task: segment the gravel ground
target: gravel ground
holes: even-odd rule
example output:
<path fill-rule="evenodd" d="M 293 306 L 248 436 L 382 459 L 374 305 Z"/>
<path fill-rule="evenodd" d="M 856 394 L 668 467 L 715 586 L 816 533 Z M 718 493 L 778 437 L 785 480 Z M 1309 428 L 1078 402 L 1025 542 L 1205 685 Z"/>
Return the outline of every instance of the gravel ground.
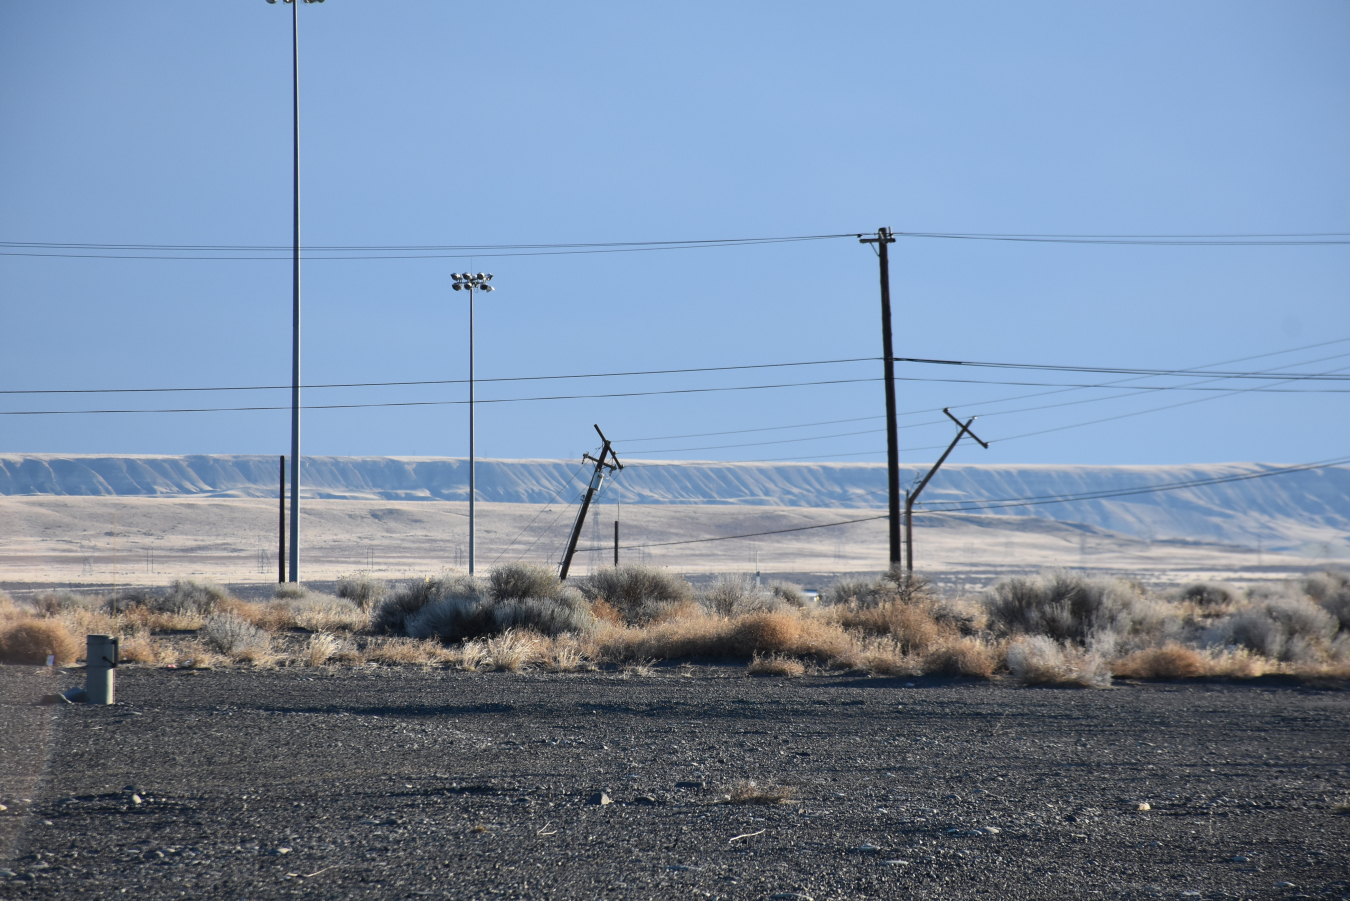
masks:
<path fill-rule="evenodd" d="M 46 757 L 46 774 L 26 804 L 0 815 L 22 824 L 0 880 L 0 897 L 607 898 L 1172 898 L 1350 897 L 1350 691 L 1275 684 L 1145 684 L 1100 691 L 1019 688 L 1000 684 L 848 677 L 750 678 L 742 668 L 684 667 L 577 675 L 482 674 L 408 669 L 170 671 L 128 667 L 119 671 L 119 701 L 114 708 L 61 707 L 47 716 L 0 712 L 0 725 L 17 724 L 32 741 L 5 740 L 5 791 L 23 781 L 9 774 Z M 5 707 L 33 711 L 23 692 L 50 691 L 50 682 L 17 667 L 0 667 Z M 749 780 L 742 793 L 782 803 L 729 803 L 727 795 Z M 57 682 L 78 685 L 77 670 Z"/>

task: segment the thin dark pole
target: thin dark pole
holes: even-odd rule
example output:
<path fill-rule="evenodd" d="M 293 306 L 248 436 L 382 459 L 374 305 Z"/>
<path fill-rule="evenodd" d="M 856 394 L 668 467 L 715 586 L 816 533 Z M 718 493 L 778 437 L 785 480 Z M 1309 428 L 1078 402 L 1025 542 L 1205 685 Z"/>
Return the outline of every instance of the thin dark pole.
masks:
<path fill-rule="evenodd" d="M 293 333 L 291 445 L 291 525 L 290 548 L 290 581 L 299 582 L 299 561 L 300 463 L 300 377 L 301 321 L 300 232 L 299 71 L 298 46 L 298 0 L 292 2 L 293 14 L 293 213 Z"/>
<path fill-rule="evenodd" d="M 470 461 L 469 484 L 469 531 L 468 554 L 468 571 L 471 576 L 475 573 L 475 544 L 476 522 L 475 518 L 476 486 L 475 430 L 474 415 L 474 290 L 471 284 L 468 289 L 470 298 L 469 311 L 469 441 Z"/>
<path fill-rule="evenodd" d="M 279 504 L 279 542 L 278 549 L 279 583 L 286 583 L 286 456 L 281 454 L 280 459 Z"/>
<path fill-rule="evenodd" d="M 888 252 L 888 245 L 894 241 L 889 229 L 882 227 L 878 232 L 883 341 L 888 457 L 889 531 L 890 563 L 893 568 L 901 563 L 901 538 L 898 445 L 891 306 Z"/>
<path fill-rule="evenodd" d="M 620 521 L 616 519 L 614 522 L 614 566 L 618 568 L 619 564 Z"/>

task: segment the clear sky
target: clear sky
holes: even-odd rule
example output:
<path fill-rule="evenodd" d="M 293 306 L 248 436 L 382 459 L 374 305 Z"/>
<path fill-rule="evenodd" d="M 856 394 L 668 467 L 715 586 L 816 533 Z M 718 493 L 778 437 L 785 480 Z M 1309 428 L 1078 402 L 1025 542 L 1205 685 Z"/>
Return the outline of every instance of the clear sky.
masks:
<path fill-rule="evenodd" d="M 626 242 L 844 234 L 868 231 L 1088 235 L 1350 234 L 1350 6 L 1342 2 L 882 3 L 480 4 L 333 0 L 300 8 L 303 243 L 317 247 L 366 248 Z M 156 246 L 149 250 L 0 246 L 0 386 L 3 390 L 287 386 L 290 378 L 291 267 L 286 253 L 215 248 L 288 247 L 291 235 L 291 8 L 263 3 L 128 2 L 0 4 L 0 242 Z M 493 271 L 498 290 L 477 303 L 478 377 L 486 379 L 875 358 L 861 362 L 736 371 L 480 384 L 480 400 L 836 381 L 832 385 L 478 405 L 478 454 L 493 457 L 573 457 L 593 447 L 597 422 L 629 458 L 884 460 L 877 262 L 872 250 L 851 238 L 706 249 L 457 257 L 425 251 L 343 251 L 304 264 L 303 370 L 306 384 L 465 379 L 467 300 L 450 289 L 452 271 Z M 891 249 L 897 356 L 1092 367 L 1350 373 L 1350 246 L 1063 244 L 904 237 Z M 962 447 L 953 461 L 995 463 L 1307 462 L 1350 454 L 1350 382 L 1206 381 L 1215 391 L 1054 391 L 1045 384 L 1094 385 L 1126 376 L 904 364 L 899 365 L 902 460 L 929 461 L 954 433 L 939 408 L 970 416 L 992 448 Z M 286 453 L 290 412 L 277 411 L 0 416 L 0 452 Z M 306 410 L 302 445 L 306 454 L 467 455 L 467 408 L 448 404 Z M 288 390 L 236 392 L 0 395 L 0 411 L 288 406 Z M 464 401 L 464 384 L 307 389 L 304 402 L 318 405 Z M 1129 381 L 1130 389 L 1195 384 L 1198 377 Z M 139 259 L 134 256 L 275 258 Z"/>

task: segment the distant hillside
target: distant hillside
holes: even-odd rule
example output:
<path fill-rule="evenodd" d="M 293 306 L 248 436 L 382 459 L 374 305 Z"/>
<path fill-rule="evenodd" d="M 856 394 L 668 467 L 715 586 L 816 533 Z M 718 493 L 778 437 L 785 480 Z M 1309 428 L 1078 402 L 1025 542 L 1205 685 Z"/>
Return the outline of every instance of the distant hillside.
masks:
<path fill-rule="evenodd" d="M 1350 467 L 1331 468 L 1169 491 L 1096 500 L 988 509 L 986 513 L 1082 523 L 1142 538 L 1181 538 L 1284 549 L 1327 544 L 1333 553 L 1350 553 Z M 777 463 L 643 462 L 627 466 L 606 498 L 644 504 L 723 504 L 831 508 L 885 508 L 885 466 L 873 463 Z M 276 497 L 278 458 L 252 455 L 131 456 L 0 454 L 0 496 L 95 495 L 186 497 Z M 1131 489 L 1274 470 L 1276 466 L 1254 462 L 1184 466 L 1010 466 L 953 464 L 945 467 L 924 492 L 923 501 L 978 503 Z M 305 497 L 382 500 L 467 500 L 467 460 L 454 458 L 314 456 L 303 459 L 302 492 Z M 485 501 L 547 503 L 559 492 L 569 501 L 584 487 L 578 462 L 549 460 L 485 460 L 478 463 L 479 498 Z M 919 467 L 902 467 L 904 485 L 921 475 Z"/>

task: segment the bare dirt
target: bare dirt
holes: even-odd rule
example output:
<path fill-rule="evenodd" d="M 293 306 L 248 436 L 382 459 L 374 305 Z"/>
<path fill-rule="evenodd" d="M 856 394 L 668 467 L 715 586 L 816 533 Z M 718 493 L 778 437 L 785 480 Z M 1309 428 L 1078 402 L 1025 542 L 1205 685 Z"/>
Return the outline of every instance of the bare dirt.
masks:
<path fill-rule="evenodd" d="M 1231 898 L 1350 897 L 1350 691 L 1285 684 L 1128 684 L 1112 690 L 1028 689 L 1000 683 L 828 676 L 749 678 L 743 668 L 664 666 L 642 671 L 557 675 L 402 669 L 176 671 L 123 667 L 116 707 L 56 707 L 49 731 L 25 711 L 50 679 L 32 680 L 32 668 L 1 667 L 5 726 L 19 722 L 27 741 L 5 737 L 6 762 L 48 760 L 33 800 L 2 815 L 23 824 L 0 879 L 0 897 L 616 898 Z M 726 796 L 750 780 L 749 795 L 791 796 L 785 803 L 732 804 Z M 78 685 L 74 669 L 54 681 Z"/>

